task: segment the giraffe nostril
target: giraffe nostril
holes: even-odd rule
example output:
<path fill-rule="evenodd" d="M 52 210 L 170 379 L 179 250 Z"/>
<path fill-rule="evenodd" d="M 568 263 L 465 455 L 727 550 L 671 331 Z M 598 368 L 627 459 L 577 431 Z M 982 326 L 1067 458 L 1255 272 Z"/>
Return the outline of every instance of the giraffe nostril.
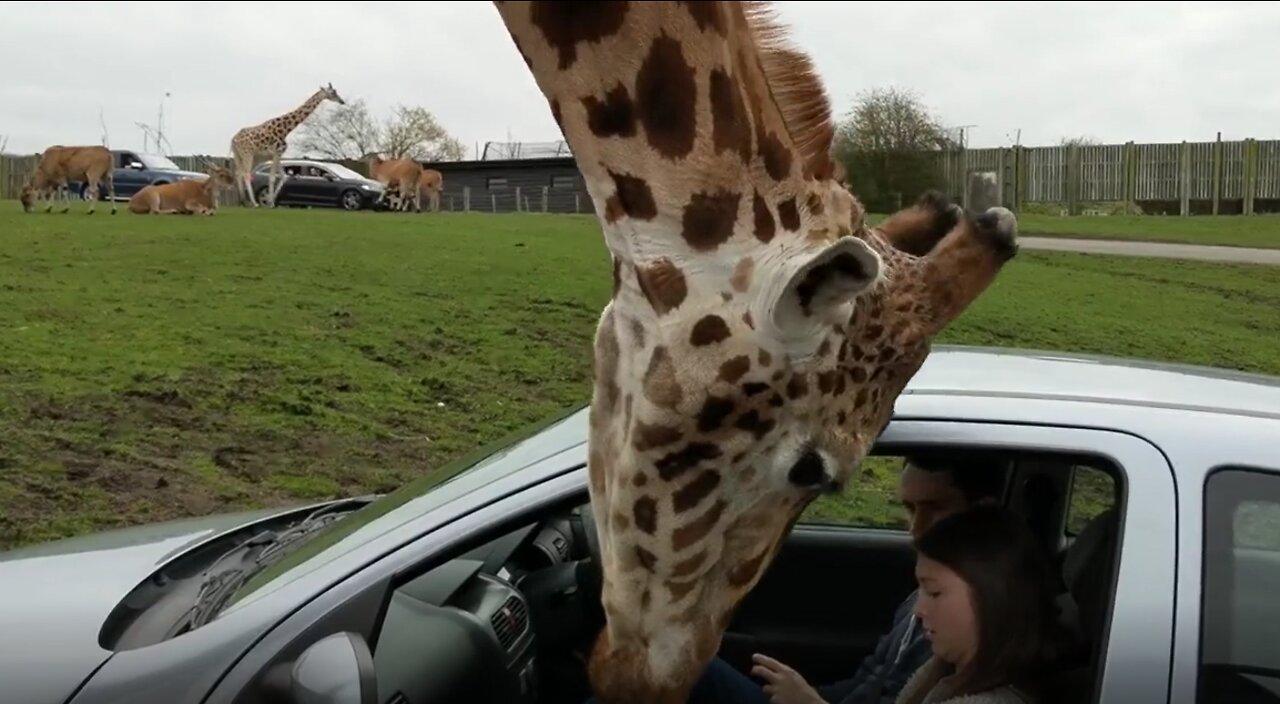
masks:
<path fill-rule="evenodd" d="M 828 480 L 825 470 L 825 463 L 817 451 L 812 448 L 806 448 L 789 472 L 788 480 L 797 486 L 804 488 L 811 488 L 820 486 Z"/>

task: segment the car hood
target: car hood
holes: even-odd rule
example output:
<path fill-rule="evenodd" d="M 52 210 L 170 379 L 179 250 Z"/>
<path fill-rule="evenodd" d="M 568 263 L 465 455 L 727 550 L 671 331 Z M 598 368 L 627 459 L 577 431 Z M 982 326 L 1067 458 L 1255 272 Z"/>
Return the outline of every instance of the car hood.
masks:
<path fill-rule="evenodd" d="M 112 654 L 99 645 L 99 634 L 109 613 L 138 583 L 166 562 L 214 535 L 287 512 L 277 509 L 212 516 L 109 531 L 0 553 L 0 621 L 8 636 L 0 639 L 0 682 L 4 682 L 4 700 L 18 702 L 62 702 Z"/>

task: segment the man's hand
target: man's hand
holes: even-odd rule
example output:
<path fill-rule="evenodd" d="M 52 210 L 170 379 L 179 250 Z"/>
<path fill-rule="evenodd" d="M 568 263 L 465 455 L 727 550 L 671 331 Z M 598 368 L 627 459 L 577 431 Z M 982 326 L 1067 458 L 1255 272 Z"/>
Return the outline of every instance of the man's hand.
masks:
<path fill-rule="evenodd" d="M 770 697 L 771 704 L 827 704 L 811 686 L 793 669 L 765 655 L 757 654 L 753 656 L 754 665 L 751 674 L 765 681 L 763 692 Z"/>

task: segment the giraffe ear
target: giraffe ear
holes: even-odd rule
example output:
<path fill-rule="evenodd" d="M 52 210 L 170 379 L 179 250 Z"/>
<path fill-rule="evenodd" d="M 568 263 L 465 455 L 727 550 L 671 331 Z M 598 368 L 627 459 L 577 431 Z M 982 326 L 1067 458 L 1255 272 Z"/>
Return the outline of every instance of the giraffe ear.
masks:
<path fill-rule="evenodd" d="M 877 253 L 859 237 L 847 236 L 821 247 L 794 251 L 774 260 L 771 275 L 756 279 L 769 282 L 754 300 L 755 318 L 764 323 L 763 333 L 771 335 L 788 347 L 795 358 L 802 358 L 814 350 L 831 325 L 845 322 L 851 311 L 847 305 L 879 279 L 883 265 Z"/>

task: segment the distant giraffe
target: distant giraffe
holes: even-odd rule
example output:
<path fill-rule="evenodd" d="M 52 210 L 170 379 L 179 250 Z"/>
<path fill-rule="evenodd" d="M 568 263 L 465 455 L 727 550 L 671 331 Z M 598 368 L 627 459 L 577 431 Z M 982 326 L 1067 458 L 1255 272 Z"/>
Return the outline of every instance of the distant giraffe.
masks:
<path fill-rule="evenodd" d="M 300 106 L 292 111 L 269 119 L 256 125 L 243 128 L 234 135 L 231 141 L 232 156 L 235 164 L 237 188 L 243 187 L 242 193 L 247 193 L 249 201 L 255 207 L 259 206 L 252 187 L 252 172 L 256 157 L 263 156 L 269 158 L 272 163 L 268 188 L 270 204 L 274 204 L 283 182 L 280 171 L 280 160 L 287 147 L 286 137 L 301 123 L 327 98 L 341 105 L 346 104 L 331 84 L 321 87 Z"/>

